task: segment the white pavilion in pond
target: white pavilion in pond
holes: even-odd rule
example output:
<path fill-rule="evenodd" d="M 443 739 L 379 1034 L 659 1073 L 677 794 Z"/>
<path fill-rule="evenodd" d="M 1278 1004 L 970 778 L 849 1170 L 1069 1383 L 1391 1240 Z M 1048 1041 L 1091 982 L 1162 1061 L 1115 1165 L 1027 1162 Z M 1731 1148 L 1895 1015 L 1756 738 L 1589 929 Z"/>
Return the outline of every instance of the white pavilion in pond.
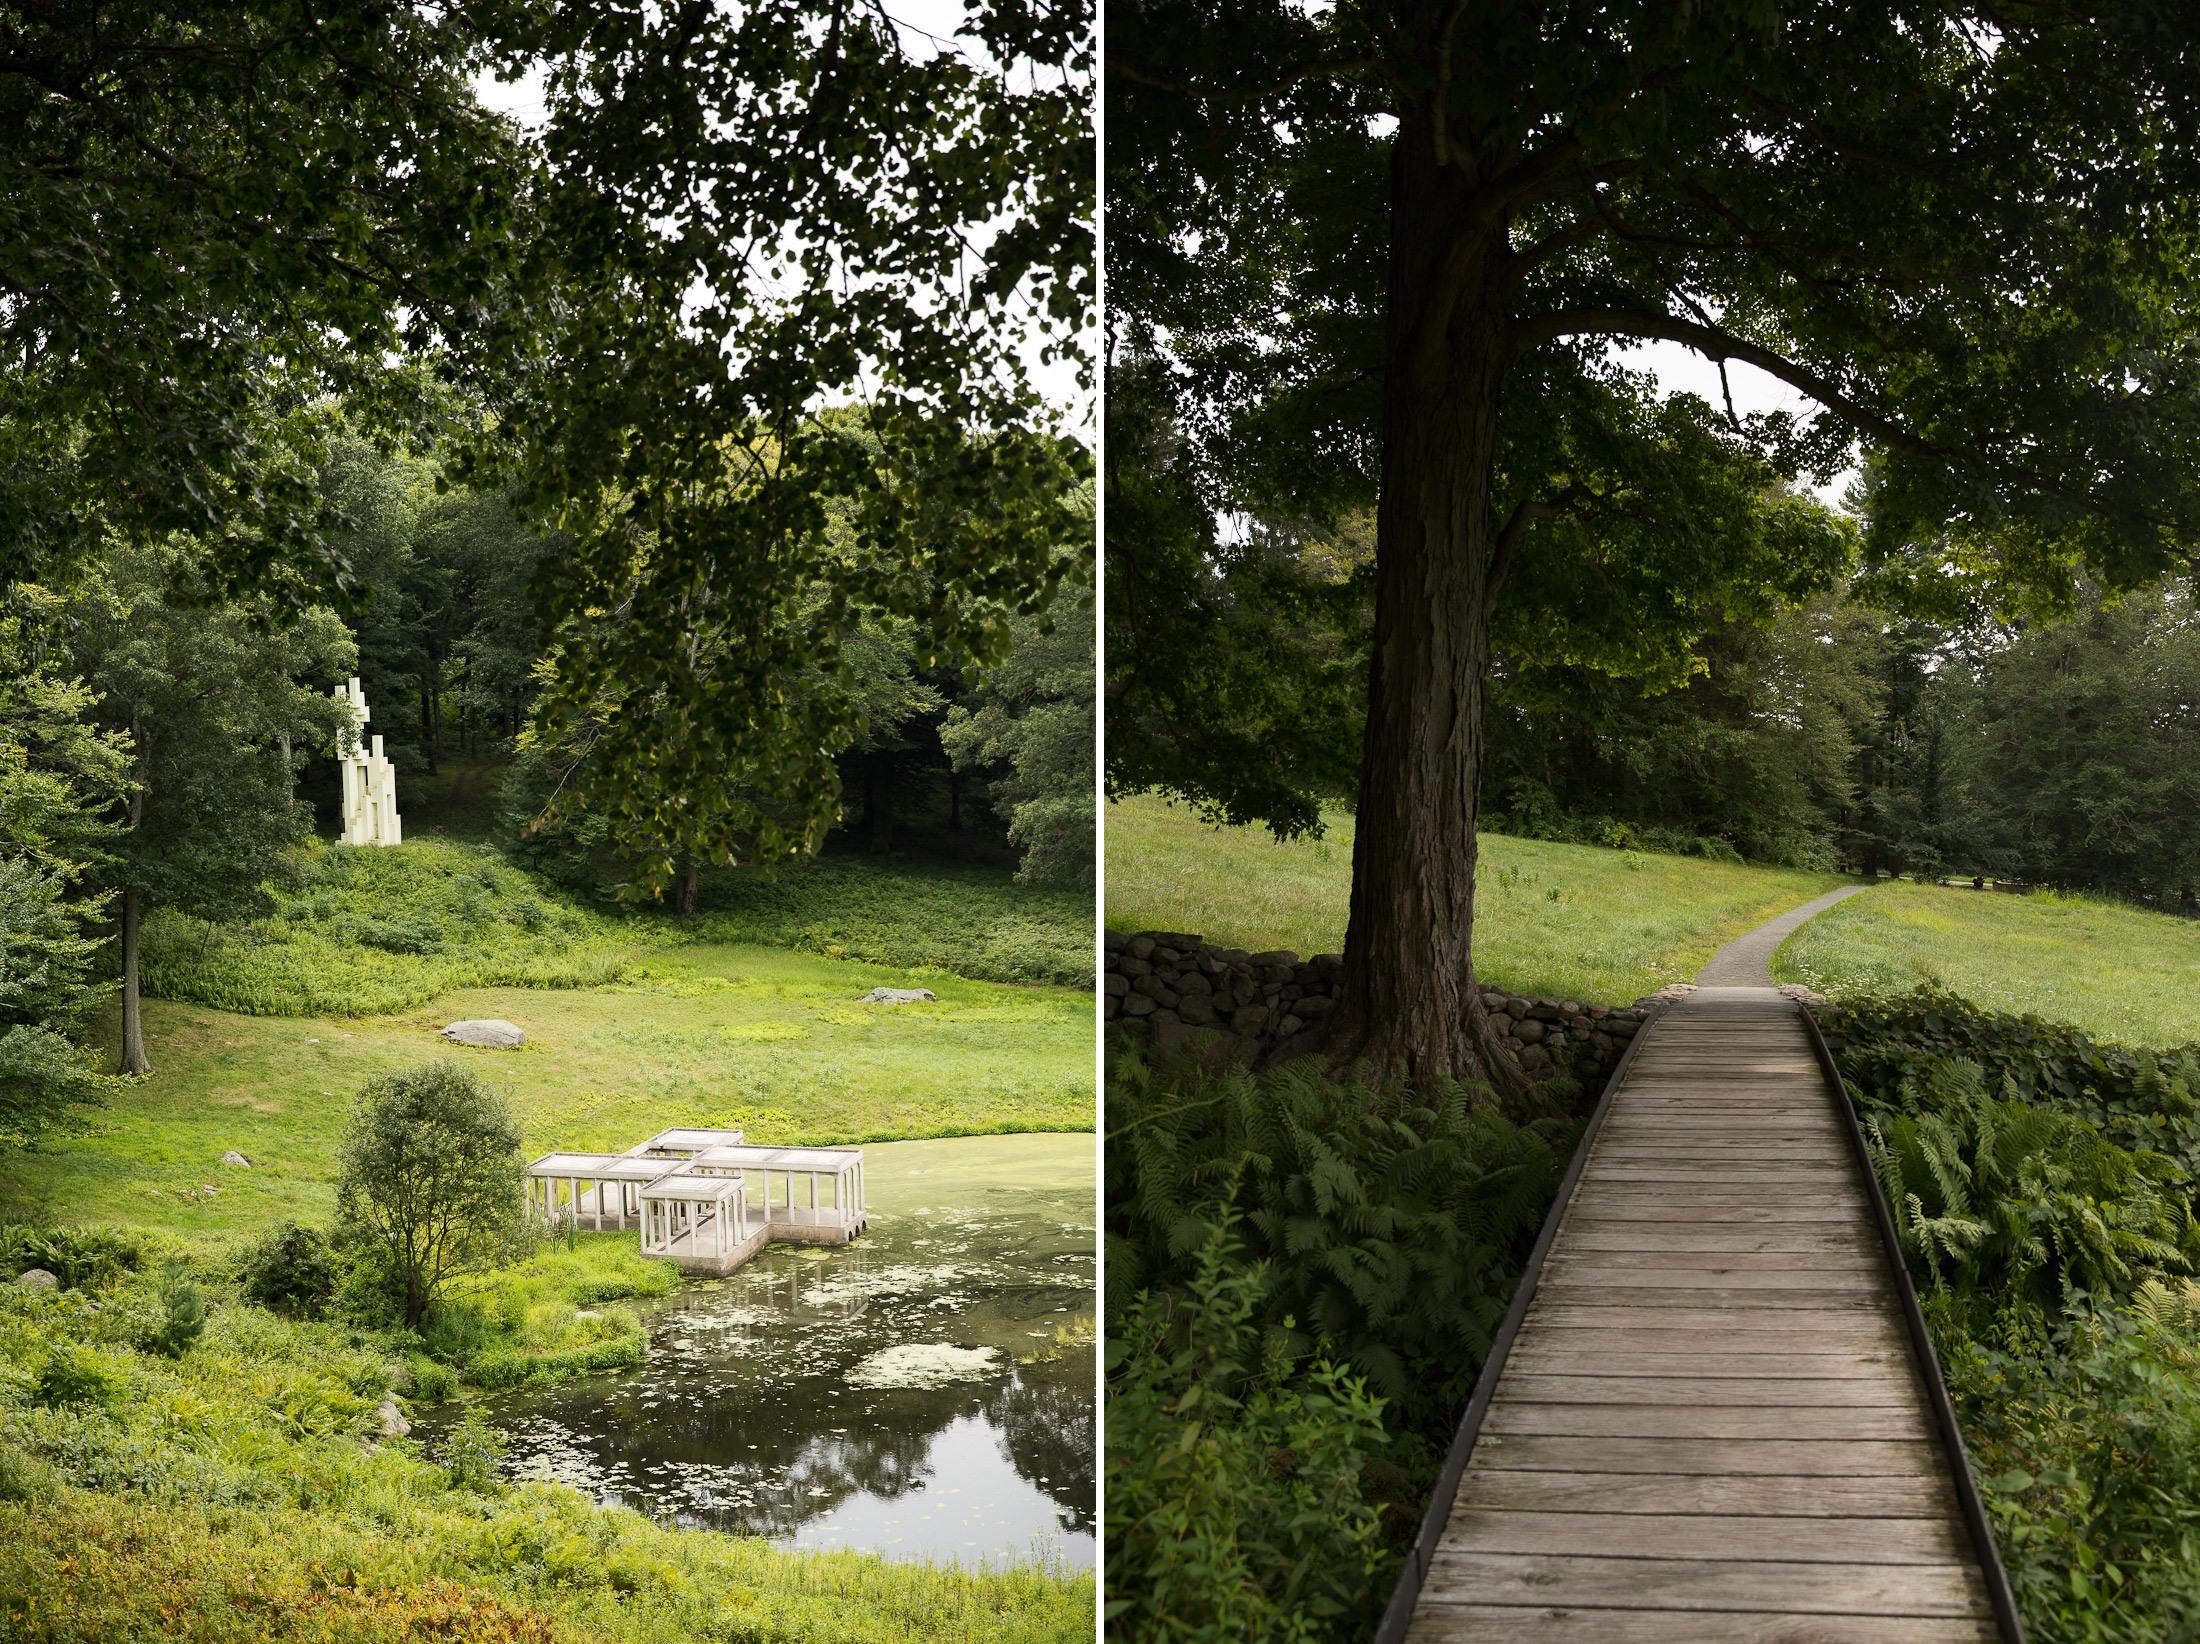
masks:
<path fill-rule="evenodd" d="M 338 733 L 337 753 L 342 782 L 341 841 L 353 845 L 396 845 L 401 843 L 401 821 L 397 808 L 394 766 L 384 755 L 382 735 L 371 737 L 371 752 L 362 743 L 362 733 L 370 715 L 359 679 L 353 676 L 345 685 L 332 688 L 332 695 L 351 718 L 347 727 Z"/>
<path fill-rule="evenodd" d="M 685 1272 L 725 1275 L 773 1240 L 829 1245 L 849 1243 L 865 1226 L 863 1152 L 855 1147 L 748 1147 L 739 1129 L 672 1128 L 619 1154 L 552 1152 L 529 1165 L 525 1187 L 529 1216 L 547 1227 L 639 1228 L 642 1255 L 673 1261 Z"/>

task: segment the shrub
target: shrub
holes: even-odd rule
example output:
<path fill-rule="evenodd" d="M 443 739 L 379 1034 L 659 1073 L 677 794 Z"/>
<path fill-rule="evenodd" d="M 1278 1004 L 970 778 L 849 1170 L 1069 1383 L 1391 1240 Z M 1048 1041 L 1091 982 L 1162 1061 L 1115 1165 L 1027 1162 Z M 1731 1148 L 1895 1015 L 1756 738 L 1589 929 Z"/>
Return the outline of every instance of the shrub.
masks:
<path fill-rule="evenodd" d="M 182 1263 L 172 1259 L 166 1263 L 159 1293 L 156 1321 L 145 1342 L 149 1350 L 174 1358 L 179 1357 L 197 1343 L 205 1330 L 206 1314 L 203 1300 L 196 1286 L 185 1277 Z"/>
<path fill-rule="evenodd" d="M 129 1385 L 129 1369 L 94 1348 L 64 1341 L 51 1350 L 33 1385 L 33 1402 L 55 1409 L 84 1406 L 111 1409 L 121 1400 Z"/>
<path fill-rule="evenodd" d="M 384 1260 L 403 1293 L 403 1323 L 416 1329 L 441 1288 L 455 1276 L 510 1258 L 520 1235 L 522 1164 L 519 1132 L 503 1100 L 467 1068 L 436 1061 L 370 1081 L 355 1103 L 339 1153 L 338 1222 L 363 1251 Z"/>
<path fill-rule="evenodd" d="M 1189 1058 L 1158 1062 L 1124 1051 L 1110 1072 L 1106 1161 L 1107 1268 L 1111 1311 L 1122 1311 L 1133 1292 L 1180 1284 L 1222 1214 L 1242 1210 L 1248 1259 L 1272 1264 L 1265 1313 L 1297 1354 L 1319 1346 L 1367 1382 L 1390 1405 L 1393 1425 L 1447 1433 L 1468 1396 L 1578 1136 L 1578 1126 L 1553 1119 L 1516 1127 L 1464 1085 L 1440 1084 L 1423 1091 L 1326 1079 L 1310 1059 L 1258 1079 L 1239 1066 L 1214 1071 Z"/>
<path fill-rule="evenodd" d="M 498 1471 L 510 1447 L 502 1433 L 488 1423 L 478 1410 L 469 1410 L 445 1440 L 442 1464 L 453 1488 L 487 1493 L 498 1485 Z"/>
<path fill-rule="evenodd" d="M 413 1354 L 406 1361 L 412 1380 L 411 1397 L 424 1402 L 443 1402 L 455 1396 L 458 1389 L 458 1374 L 455 1369 L 423 1354 Z"/>
<path fill-rule="evenodd" d="M 1345 1638 L 1364 1631 L 1386 1596 L 1388 1568 L 1375 1509 L 1361 1494 L 1367 1459 L 1385 1445 L 1380 1402 L 1328 1360 L 1294 1361 L 1272 1340 L 1265 1348 L 1257 1317 L 1269 1285 L 1269 1264 L 1242 1265 L 1226 1210 L 1208 1233 L 1181 1294 L 1141 1294 L 1122 1316 L 1107 1349 L 1107 1635 L 1137 1644 L 1164 1639 L 1189 1644 L 1253 1639 Z"/>
<path fill-rule="evenodd" d="M 257 1304 L 297 1317 L 314 1318 L 324 1312 L 337 1287 L 337 1269 L 325 1238 L 320 1232 L 288 1221 L 249 1246 L 240 1259 L 240 1276 L 246 1295 Z"/>
<path fill-rule="evenodd" d="M 1578 1131 L 1564 1120 L 1514 1126 L 1472 1088 L 1441 1083 L 1423 1091 L 1327 1079 L 1310 1060 L 1269 1075 L 1122 1052 L 1111 1069 L 1106 1167 L 1110 1634 L 1144 1639 L 1347 1639 L 1365 1634 L 1397 1562 L 1385 1536 L 1409 1533 L 1553 1196 Z"/>
<path fill-rule="evenodd" d="M 491 1332 L 484 1311 L 478 1304 L 439 1302 L 431 1307 L 421 1324 L 419 1331 L 426 1353 L 437 1361 L 450 1365 L 462 1365 L 485 1345 Z"/>

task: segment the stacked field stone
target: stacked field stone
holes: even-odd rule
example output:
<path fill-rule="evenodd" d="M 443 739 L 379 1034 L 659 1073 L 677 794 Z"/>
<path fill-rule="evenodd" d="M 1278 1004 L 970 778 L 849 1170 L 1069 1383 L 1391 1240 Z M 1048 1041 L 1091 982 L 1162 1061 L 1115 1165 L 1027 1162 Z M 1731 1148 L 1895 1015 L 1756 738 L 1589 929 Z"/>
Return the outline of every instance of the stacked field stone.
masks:
<path fill-rule="evenodd" d="M 1341 955 L 1325 954 L 1306 959 L 1284 949 L 1258 953 L 1209 945 L 1196 934 L 1153 931 L 1131 933 L 1106 932 L 1102 1012 L 1112 1035 L 1164 1049 L 1206 1033 L 1217 1051 L 1263 1066 L 1323 1050 L 1341 969 Z M 1482 999 L 1504 1046 L 1532 1077 L 1562 1070 L 1584 1079 L 1608 1076 L 1649 1012 L 1649 1002 L 1620 1009 L 1568 1000 L 1518 996 L 1485 987 Z"/>

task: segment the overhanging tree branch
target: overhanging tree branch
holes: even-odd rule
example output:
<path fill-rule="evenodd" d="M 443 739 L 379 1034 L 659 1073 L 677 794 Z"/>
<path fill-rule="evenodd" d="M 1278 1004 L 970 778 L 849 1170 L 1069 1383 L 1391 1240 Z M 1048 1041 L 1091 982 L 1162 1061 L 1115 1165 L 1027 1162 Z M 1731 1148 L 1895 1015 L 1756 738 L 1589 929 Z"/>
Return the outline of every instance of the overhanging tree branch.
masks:
<path fill-rule="evenodd" d="M 1201 87 L 1165 76 L 1130 60 L 1112 55 L 1106 59 L 1106 71 L 1143 86 L 1202 101 L 1226 104 L 1253 101 L 1285 91 L 1308 78 L 1339 77 L 1352 73 L 1384 69 L 1386 65 L 1377 57 L 1354 57 L 1309 60 L 1284 69 L 1278 77 L 1247 87 Z"/>
<path fill-rule="evenodd" d="M 1831 379 L 1779 354 L 1709 326 L 1653 311 L 1585 307 L 1550 312 L 1517 322 L 1512 330 L 1516 358 L 1546 343 L 1575 335 L 1627 336 L 1677 342 L 1717 362 L 1741 360 L 1802 391 L 1862 434 L 1892 448 L 1943 461 L 1958 455 L 1952 449 L 1924 439 L 1858 402 Z"/>

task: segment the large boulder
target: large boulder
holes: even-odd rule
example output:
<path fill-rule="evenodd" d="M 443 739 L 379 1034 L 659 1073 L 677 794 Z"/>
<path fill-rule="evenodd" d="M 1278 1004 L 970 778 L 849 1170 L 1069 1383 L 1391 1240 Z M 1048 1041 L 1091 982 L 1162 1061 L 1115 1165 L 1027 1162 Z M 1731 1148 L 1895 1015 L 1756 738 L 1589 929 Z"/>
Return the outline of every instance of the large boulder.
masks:
<path fill-rule="evenodd" d="M 936 995 L 929 989 L 898 989 L 878 987 L 865 996 L 864 1002 L 893 1005 L 899 1005 L 920 1002 L 936 1002 Z"/>
<path fill-rule="evenodd" d="M 516 1048 L 525 1043 L 525 1032 L 515 1024 L 499 1019 L 480 1019 L 455 1022 L 443 1028 L 441 1037 L 452 1043 L 489 1048 Z"/>
<path fill-rule="evenodd" d="M 230 1150 L 221 1156 L 219 1161 L 223 1166 L 250 1168 L 253 1162 L 236 1150 Z"/>
<path fill-rule="evenodd" d="M 17 1287 L 29 1290 L 54 1290 L 59 1288 L 59 1279 L 50 1271 L 36 1266 L 24 1271 L 14 1282 Z"/>

